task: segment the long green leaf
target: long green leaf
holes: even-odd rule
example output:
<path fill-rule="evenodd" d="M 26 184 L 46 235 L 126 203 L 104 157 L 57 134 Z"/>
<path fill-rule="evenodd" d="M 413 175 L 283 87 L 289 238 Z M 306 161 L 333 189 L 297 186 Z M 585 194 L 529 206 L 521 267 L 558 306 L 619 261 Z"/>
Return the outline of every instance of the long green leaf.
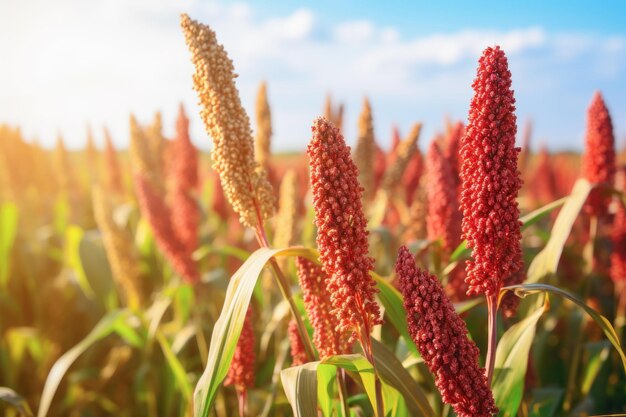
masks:
<path fill-rule="evenodd" d="M 65 232 L 66 263 L 75 271 L 78 283 L 85 295 L 89 298 L 92 298 L 96 295 L 91 287 L 82 264 L 79 249 L 84 233 L 82 228 L 76 225 L 69 225 Z"/>
<path fill-rule="evenodd" d="M 579 179 L 575 184 L 570 195 L 559 213 L 552 229 L 550 237 L 545 247 L 533 260 L 529 267 L 526 282 L 532 283 L 540 281 L 544 276 L 556 273 L 559 261 L 566 241 L 571 231 L 572 227 L 582 208 L 593 186 L 584 179 Z"/>
<path fill-rule="evenodd" d="M 128 310 L 114 310 L 103 317 L 87 336 L 71 349 L 61 356 L 54 364 L 49 373 L 45 383 L 41 398 L 37 417 L 45 417 L 48 412 L 54 396 L 63 377 L 73 363 L 90 347 L 95 343 L 100 340 L 115 332 L 119 320 L 125 319 L 128 315 Z"/>
<path fill-rule="evenodd" d="M 0 387 L 0 400 L 9 404 L 17 410 L 21 415 L 31 417 L 33 414 L 27 402 L 23 397 L 18 394 L 13 390 L 7 387 Z"/>
<path fill-rule="evenodd" d="M 584 310 L 601 328 L 620 356 L 625 371 L 626 373 L 626 358 L 619 338 L 615 330 L 611 324 L 606 318 L 584 303 L 584 302 L 574 295 L 557 287 L 545 284 L 532 283 L 530 284 L 515 285 L 502 288 L 505 290 L 510 290 L 514 291 L 516 295 L 522 298 L 526 297 L 527 295 L 545 292 L 552 293 L 563 297 L 573 302 Z"/>
<path fill-rule="evenodd" d="M 316 253 L 310 249 L 304 248 L 270 249 L 262 247 L 250 255 L 246 261 L 235 273 L 230 279 L 221 313 L 216 323 L 212 334 L 206 368 L 198 382 L 194 394 L 194 415 L 204 417 L 208 416 L 217 391 L 227 374 L 244 321 L 252 294 L 258 278 L 266 263 L 274 256 L 301 256 L 315 259 Z"/>
<path fill-rule="evenodd" d="M 600 371 L 602 366 L 608 358 L 610 350 L 610 347 L 606 340 L 586 345 L 586 348 L 589 352 L 589 359 L 583 373 L 583 380 L 581 386 L 581 395 L 586 396 L 590 391 L 592 386 L 595 381 L 597 376 Z"/>
<path fill-rule="evenodd" d="M 529 410 L 529 417 L 553 417 L 558 409 L 559 404 L 565 390 L 558 388 L 539 388 L 532 391 L 532 401 Z"/>
<path fill-rule="evenodd" d="M 184 368 L 173 351 L 169 343 L 163 334 L 159 331 L 156 332 L 156 338 L 160 346 L 176 382 L 185 399 L 186 403 L 192 400 L 192 388 Z"/>
<path fill-rule="evenodd" d="M 15 204 L 9 203 L 4 203 L 0 208 L 0 286 L 5 286 L 9 276 L 11 255 L 11 250 L 17 233 L 18 221 L 18 210 Z"/>
<path fill-rule="evenodd" d="M 392 352 L 382 343 L 372 338 L 372 348 L 377 369 L 382 379 L 398 390 L 403 397 L 412 416 L 417 416 L 432 417 L 435 415 L 421 387 L 415 381 Z"/>
<path fill-rule="evenodd" d="M 536 324 L 547 306 L 547 303 L 524 319 L 509 328 L 499 341 L 496 352 L 495 367 L 493 386 L 493 393 L 496 404 L 500 410 L 500 416 L 511 417 L 516 415 L 524 393 L 524 382 L 527 369 L 528 358 L 536 330 Z"/>
<path fill-rule="evenodd" d="M 568 197 L 563 197 L 563 198 L 556 200 L 541 207 L 521 217 L 520 220 L 523 224 L 522 229 L 523 230 L 535 223 L 550 212 L 564 204 L 568 199 Z"/>
<path fill-rule="evenodd" d="M 398 291 L 390 284 L 376 273 L 372 272 L 371 274 L 375 280 L 380 291 L 378 296 L 385 309 L 385 313 L 392 324 L 405 340 L 408 348 L 415 356 L 420 356 L 419 352 L 417 349 L 408 332 L 408 327 L 406 317 L 406 313 L 404 309 L 402 297 Z"/>

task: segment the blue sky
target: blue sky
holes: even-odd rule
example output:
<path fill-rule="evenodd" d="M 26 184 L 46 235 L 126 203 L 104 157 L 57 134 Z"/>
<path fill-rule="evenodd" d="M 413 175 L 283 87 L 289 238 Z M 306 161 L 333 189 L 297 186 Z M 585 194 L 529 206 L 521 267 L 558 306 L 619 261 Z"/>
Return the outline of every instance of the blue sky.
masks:
<path fill-rule="evenodd" d="M 90 124 L 100 139 L 100 125 L 108 125 L 119 147 L 128 144 L 128 114 L 133 111 L 141 121 L 149 122 L 155 110 L 162 110 L 166 134 L 172 132 L 178 103 L 182 101 L 190 112 L 194 142 L 206 150 L 211 145 L 198 117 L 195 93 L 191 90 L 192 67 L 177 23 L 180 11 L 211 25 L 235 62 L 242 101 L 251 115 L 258 82 L 267 80 L 275 132 L 273 144 L 274 150 L 303 150 L 309 138 L 311 120 L 320 113 L 326 92 L 346 105 L 345 131 L 348 142 L 353 143 L 362 99 L 367 95 L 372 103 L 377 140 L 386 147 L 394 123 L 405 133 L 416 120 L 425 124 L 420 146 L 424 149 L 434 134 L 443 129 L 444 117 L 466 120 L 477 59 L 485 47 L 500 43 L 509 58 L 517 104 L 518 126 L 531 117 L 534 124 L 533 145 L 546 144 L 552 149 L 582 149 L 586 108 L 596 88 L 602 91 L 613 118 L 618 145 L 626 139 L 626 24 L 626 3 L 617 1 L 597 2 L 518 2 L 446 2 L 315 1 L 301 2 L 174 0 L 92 0 L 88 2 L 77 0 L 0 0 L 0 53 L 5 64 L 0 72 L 0 122 L 22 125 L 24 133 L 50 146 L 60 132 L 72 149 L 84 145 L 86 125 Z"/>

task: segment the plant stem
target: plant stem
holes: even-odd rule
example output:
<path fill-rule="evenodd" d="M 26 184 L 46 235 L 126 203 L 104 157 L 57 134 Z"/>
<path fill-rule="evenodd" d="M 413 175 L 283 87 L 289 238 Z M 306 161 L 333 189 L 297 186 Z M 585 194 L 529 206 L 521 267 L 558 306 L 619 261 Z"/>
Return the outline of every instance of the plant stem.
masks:
<path fill-rule="evenodd" d="M 315 356 L 313 347 L 309 338 L 308 333 L 296 306 L 292 296 L 289 284 L 275 259 L 271 257 L 270 262 L 274 271 L 280 289 L 283 296 L 287 301 L 293 317 L 295 319 L 301 339 L 304 345 L 308 361 L 315 361 Z M 271 248 L 263 229 L 259 227 L 256 231 L 256 235 L 260 246 L 266 248 Z"/>
<path fill-rule="evenodd" d="M 239 409 L 239 417 L 246 417 L 246 403 L 247 391 L 244 387 L 243 389 L 237 389 L 237 393 Z"/>
<path fill-rule="evenodd" d="M 614 326 L 616 330 L 618 337 L 618 341 L 622 339 L 623 330 L 626 320 L 626 281 L 622 281 L 615 284 L 615 289 L 617 293 L 618 302 L 617 306 Z"/>
<path fill-rule="evenodd" d="M 497 343 L 497 298 L 498 294 L 494 294 L 487 296 L 488 318 L 488 347 L 486 361 L 486 373 L 488 386 L 490 386 L 493 378 Z"/>
<path fill-rule="evenodd" d="M 339 368 L 336 376 L 339 389 L 339 396 L 342 407 L 343 417 L 350 417 L 350 414 L 348 402 L 348 396 L 346 382 L 346 378 L 345 369 Z"/>

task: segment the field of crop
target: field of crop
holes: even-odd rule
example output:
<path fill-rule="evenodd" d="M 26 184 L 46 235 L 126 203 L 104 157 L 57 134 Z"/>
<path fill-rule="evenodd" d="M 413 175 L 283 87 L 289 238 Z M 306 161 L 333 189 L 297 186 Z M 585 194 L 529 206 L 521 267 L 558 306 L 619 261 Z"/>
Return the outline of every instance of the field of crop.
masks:
<path fill-rule="evenodd" d="M 177 115 L 159 113 L 150 121 L 129 117 L 129 150 L 116 150 L 108 131 L 90 133 L 85 150 L 68 152 L 60 135 L 55 150 L 45 150 L 14 126 L 0 125 L 0 414 L 8 416 L 296 416 L 545 417 L 626 414 L 626 178 L 625 157 L 616 148 L 611 116 L 601 92 L 589 92 L 584 153 L 529 152 L 533 126 L 517 121 L 506 50 L 489 45 L 479 57 L 466 121 L 446 120 L 430 143 L 421 136 L 422 123 L 394 130 L 389 151 L 378 146 L 381 131 L 374 131 L 376 110 L 364 99 L 353 150 L 342 135 L 343 107 L 330 99 L 311 125 L 310 142 L 304 154 L 271 154 L 272 119 L 267 97 L 272 82 L 260 84 L 255 114 L 246 115 L 235 82 L 235 69 L 216 32 L 183 14 L 180 25 L 196 72 L 188 86 L 197 92 L 204 126 L 212 142 L 211 154 L 198 151 L 190 139 L 188 114 L 182 104 Z M 161 117 L 176 119 L 175 137 L 164 137 Z M 95 135 L 103 139 L 104 149 L 95 147 Z"/>

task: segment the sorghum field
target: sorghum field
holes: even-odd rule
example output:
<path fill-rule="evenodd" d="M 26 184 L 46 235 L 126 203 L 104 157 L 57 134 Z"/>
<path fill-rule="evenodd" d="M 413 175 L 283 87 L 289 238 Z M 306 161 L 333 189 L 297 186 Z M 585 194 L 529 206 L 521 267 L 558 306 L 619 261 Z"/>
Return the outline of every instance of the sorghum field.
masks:
<path fill-rule="evenodd" d="M 179 23 L 196 72 L 188 84 L 197 94 L 205 129 L 213 144 L 210 155 L 199 152 L 190 141 L 188 114 L 182 104 L 176 118 L 176 136 L 164 138 L 160 113 L 151 122 L 129 116 L 129 151 L 116 150 L 107 131 L 101 132 L 106 148 L 96 149 L 92 135 L 83 151 L 68 152 L 60 136 L 53 152 L 22 136 L 17 126 L 0 126 L 0 411 L 6 416 L 360 416 L 485 417 L 490 416 L 553 417 L 626 413 L 626 357 L 623 349 L 626 305 L 626 168 L 621 167 L 610 114 L 600 91 L 590 92 L 583 154 L 530 152 L 531 126 L 518 121 L 506 50 L 489 44 L 477 57 L 472 101 L 467 103 L 467 120 L 448 120 L 423 153 L 417 147 L 422 126 L 419 120 L 403 134 L 394 130 L 391 149 L 385 152 L 374 139 L 375 110 L 365 98 L 359 117 L 356 144 L 351 150 L 342 134 L 343 106 L 329 99 L 313 121 L 306 154 L 271 155 L 271 109 L 266 95 L 272 83 L 260 85 L 255 114 L 245 114 L 235 82 L 235 69 L 216 33 L 208 26 L 183 14 Z"/>

